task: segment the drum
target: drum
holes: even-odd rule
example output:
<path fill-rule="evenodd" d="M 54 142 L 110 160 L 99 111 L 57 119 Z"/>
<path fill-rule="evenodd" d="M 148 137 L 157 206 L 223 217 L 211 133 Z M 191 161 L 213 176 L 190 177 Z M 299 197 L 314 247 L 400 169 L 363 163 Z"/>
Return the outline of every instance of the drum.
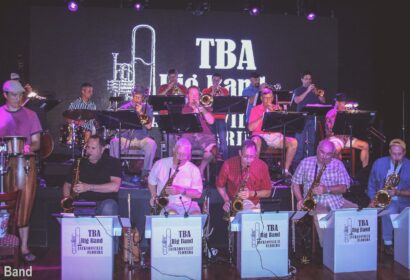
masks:
<path fill-rule="evenodd" d="M 7 163 L 8 167 L 8 171 L 5 176 L 4 180 L 4 184 L 5 192 L 9 192 L 18 190 L 22 190 L 19 207 L 17 221 L 18 227 L 27 226 L 29 221 L 34 201 L 36 190 L 36 186 L 37 180 L 36 175 L 37 173 L 34 155 L 20 155 L 18 156 L 9 156 Z"/>
<path fill-rule="evenodd" d="M 40 147 L 39 154 L 41 160 L 43 160 L 50 156 L 52 154 L 54 147 L 54 141 L 51 135 L 48 131 L 44 131 L 41 135 L 40 143 Z"/>
<path fill-rule="evenodd" d="M 59 140 L 61 144 L 63 144 L 73 146 L 71 145 L 79 146 L 83 146 L 85 142 L 84 138 L 85 130 L 82 126 L 80 126 L 72 124 L 64 124 L 64 125 L 60 127 L 60 135 Z"/>
<path fill-rule="evenodd" d="M 5 143 L 7 151 L 7 154 L 13 156 L 22 155 L 24 152 L 24 147 L 26 139 L 26 137 L 20 136 L 4 136 L 3 138 L 3 142 Z"/>

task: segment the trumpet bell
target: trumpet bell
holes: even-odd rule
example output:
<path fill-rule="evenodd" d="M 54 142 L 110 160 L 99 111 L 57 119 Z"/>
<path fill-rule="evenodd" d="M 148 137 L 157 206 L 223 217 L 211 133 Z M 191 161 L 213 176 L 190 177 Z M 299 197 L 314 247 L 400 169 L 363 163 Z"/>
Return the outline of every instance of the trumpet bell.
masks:
<path fill-rule="evenodd" d="M 212 96 L 208 94 L 205 94 L 201 96 L 200 101 L 201 105 L 205 107 L 209 107 L 212 106 L 213 102 L 213 96 Z"/>

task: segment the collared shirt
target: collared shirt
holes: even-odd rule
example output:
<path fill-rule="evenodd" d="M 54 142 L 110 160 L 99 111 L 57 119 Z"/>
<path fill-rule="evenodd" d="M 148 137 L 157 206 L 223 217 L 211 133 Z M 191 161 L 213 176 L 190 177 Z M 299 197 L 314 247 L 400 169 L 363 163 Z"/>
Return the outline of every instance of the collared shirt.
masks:
<path fill-rule="evenodd" d="M 297 112 L 298 112 L 302 111 L 303 107 L 308 104 L 320 104 L 322 103 L 317 95 L 312 91 L 311 90 L 301 102 L 297 104 Z M 301 87 L 296 88 L 293 92 L 295 96 L 299 96 L 303 94 L 307 89 L 307 87 L 305 87 L 301 86 Z"/>
<path fill-rule="evenodd" d="M 9 111 L 6 104 L 0 107 L 0 137 L 7 136 L 22 136 L 26 138 L 25 144 L 31 145 L 31 136 L 35 134 L 40 133 L 42 129 L 40 122 L 36 113 L 31 110 L 24 107 L 19 108 L 17 111 Z"/>
<path fill-rule="evenodd" d="M 249 103 L 249 100 L 248 102 L 246 114 L 246 123 L 248 123 L 249 119 L 250 113 L 252 109 L 256 104 L 257 100 L 257 94 L 259 91 L 259 87 L 255 87 L 251 84 L 243 90 L 242 95 L 243 96 L 249 97 L 253 97 L 256 96 L 252 104 Z"/>
<path fill-rule="evenodd" d="M 307 193 L 319 171 L 319 168 L 316 155 L 302 160 L 297 168 L 295 173 L 292 178 L 292 184 L 303 185 L 304 197 L 306 197 Z M 333 158 L 324 171 L 321 178 L 320 184 L 325 186 L 344 185 L 348 188 L 350 187 L 350 178 L 343 164 L 340 160 Z M 344 202 L 342 194 L 324 194 L 320 195 L 315 195 L 314 197 L 317 203 L 327 206 L 332 210 L 337 209 L 343 206 Z"/>
<path fill-rule="evenodd" d="M 70 110 L 84 109 L 91 110 L 96 110 L 96 105 L 93 101 L 89 100 L 88 102 L 84 102 L 82 98 L 80 97 L 71 102 L 68 108 Z M 87 130 L 92 131 L 94 127 L 93 122 L 94 121 L 90 120 L 86 122 L 85 122 L 84 126 Z"/>
<path fill-rule="evenodd" d="M 264 108 L 263 104 L 260 104 L 256 106 L 251 110 L 249 120 L 249 124 L 255 121 L 259 118 L 263 116 L 266 111 L 265 106 Z M 263 123 L 264 122 L 260 121 L 257 127 L 252 131 L 252 135 L 266 134 L 271 132 L 266 131 L 262 131 L 262 127 Z"/>
<path fill-rule="evenodd" d="M 208 123 L 207 123 L 203 113 L 198 113 L 198 117 L 203 131 L 200 133 L 209 134 L 213 134 Z M 188 104 L 185 104 L 183 108 L 182 109 L 182 114 L 189 114 L 194 113 L 194 109 Z M 210 110 L 208 108 L 204 108 L 208 111 Z"/>
<path fill-rule="evenodd" d="M 130 140 L 135 139 L 141 140 L 148 136 L 148 129 L 144 126 L 140 129 L 131 129 L 124 131 L 121 135 L 121 137 L 125 138 Z M 146 112 L 145 113 L 151 120 L 153 120 L 153 110 L 152 106 L 146 103 L 142 103 L 142 112 Z M 136 113 L 136 105 L 132 100 L 120 106 L 119 110 L 130 110 Z"/>
<path fill-rule="evenodd" d="M 181 186 L 187 189 L 193 189 L 198 190 L 201 194 L 203 188 L 202 179 L 200 173 L 199 168 L 191 162 L 188 161 L 183 165 L 179 167 L 179 170 L 175 177 L 173 181 L 173 185 Z M 150 172 L 148 179 L 149 184 L 157 186 L 157 195 L 160 195 L 161 192 L 169 178 L 175 173 L 175 169 L 173 165 L 173 157 L 168 157 L 156 161 Z M 189 205 L 192 200 L 190 197 L 180 194 L 175 195 L 169 195 L 169 201 L 170 205 L 182 206 L 182 203 L 189 206 Z"/>
<path fill-rule="evenodd" d="M 178 91 L 178 95 L 187 95 L 187 88 L 183 85 L 179 83 L 177 83 Z M 158 88 L 157 93 L 158 95 L 168 87 L 168 84 L 163 84 Z M 174 91 L 174 88 L 172 88 L 169 90 L 164 94 L 162 95 L 175 95 L 173 91 Z"/>
<path fill-rule="evenodd" d="M 241 166 L 241 159 L 238 155 L 225 161 L 222 167 L 216 182 L 216 187 L 221 188 L 227 188 L 227 193 L 230 199 L 234 198 L 240 186 L 243 179 L 246 175 L 243 172 Z M 272 189 L 270 177 L 268 168 L 267 164 L 263 161 L 259 159 L 255 159 L 251 164 L 249 170 L 249 177 L 247 182 L 245 186 L 250 190 L 250 196 L 248 199 L 252 201 L 255 205 L 259 202 L 259 198 L 253 197 L 254 191 L 263 190 L 270 190 Z"/>

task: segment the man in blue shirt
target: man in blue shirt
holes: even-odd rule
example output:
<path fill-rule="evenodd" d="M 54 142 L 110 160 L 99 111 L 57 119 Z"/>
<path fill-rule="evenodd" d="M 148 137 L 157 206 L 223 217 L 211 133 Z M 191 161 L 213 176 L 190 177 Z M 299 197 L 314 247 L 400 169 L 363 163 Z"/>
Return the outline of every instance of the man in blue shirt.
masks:
<path fill-rule="evenodd" d="M 250 113 L 253 107 L 256 106 L 258 95 L 260 88 L 260 74 L 256 72 L 252 72 L 250 78 L 250 85 L 243 90 L 242 95 L 248 97 L 248 104 L 246 114 L 246 124 L 248 124 Z"/>
<path fill-rule="evenodd" d="M 143 98 L 147 90 L 143 87 L 139 85 L 136 85 L 132 93 L 133 99 L 120 107 L 119 110 L 132 110 L 140 116 L 144 114 L 148 116 L 148 122 L 142 125 L 142 129 L 128 130 L 121 133 L 121 152 L 127 154 L 130 148 L 136 148 L 144 151 L 144 163 L 141 177 L 147 177 L 152 167 L 154 158 L 156 153 L 157 145 L 155 141 L 148 136 L 148 130 L 152 128 L 153 110 L 152 106 L 147 103 L 143 103 Z M 119 158 L 119 148 L 118 146 L 119 142 L 118 138 L 113 138 L 110 143 L 110 154 L 112 157 Z"/>
<path fill-rule="evenodd" d="M 377 191 L 383 189 L 386 180 L 391 174 L 395 173 L 400 176 L 400 180 L 396 187 L 387 191 L 391 197 L 391 201 L 386 210 L 388 210 L 389 214 L 396 214 L 401 212 L 405 208 L 410 206 L 410 160 L 405 157 L 406 153 L 406 143 L 400 139 L 393 139 L 389 145 L 389 152 L 390 156 L 383 157 L 376 160 L 373 164 L 368 183 L 368 195 L 371 200 L 369 207 L 377 207 L 377 202 L 375 199 Z M 386 254 L 393 255 L 393 229 L 390 215 L 384 215 L 382 218 L 382 234 L 384 242 Z"/>
<path fill-rule="evenodd" d="M 301 78 L 302 86 L 297 88 L 293 91 L 294 95 L 294 101 L 297 105 L 297 112 L 301 112 L 303 108 L 308 104 L 324 104 L 326 101 L 325 97 L 321 93 L 315 86 L 312 82 L 312 74 L 307 71 L 302 73 Z M 314 117 L 309 115 L 306 119 L 305 125 L 303 131 L 295 134 L 295 136 L 298 142 L 298 146 L 296 154 L 294 158 L 295 162 L 300 162 L 304 155 L 305 150 L 308 149 L 308 156 L 313 156 L 315 152 L 316 131 Z"/>

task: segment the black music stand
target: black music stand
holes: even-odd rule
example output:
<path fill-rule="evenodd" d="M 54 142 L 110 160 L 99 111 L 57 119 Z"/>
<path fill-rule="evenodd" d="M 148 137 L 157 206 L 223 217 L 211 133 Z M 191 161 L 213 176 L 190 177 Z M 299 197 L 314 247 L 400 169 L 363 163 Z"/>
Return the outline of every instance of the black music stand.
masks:
<path fill-rule="evenodd" d="M 122 129 L 131 129 L 135 130 L 138 129 L 142 129 L 143 126 L 141 124 L 140 119 L 138 115 L 134 110 L 120 110 L 116 111 L 96 111 L 95 115 L 98 123 L 105 127 L 109 129 L 114 129 L 118 130 L 119 146 L 118 144 L 119 156 L 120 161 L 121 159 L 121 137 Z"/>
<path fill-rule="evenodd" d="M 169 113 L 180 113 L 182 109 L 182 108 L 185 104 L 185 96 L 179 95 L 172 96 L 160 95 L 150 95 L 148 99 L 148 103 L 152 106 L 154 111 L 168 110 Z"/>
<path fill-rule="evenodd" d="M 284 139 L 283 138 L 282 157 L 282 174 L 284 174 L 284 166 L 286 158 L 286 134 L 290 132 L 299 132 L 303 130 L 307 113 L 297 112 L 289 112 L 284 111 L 280 112 L 265 112 L 263 118 L 262 131 L 275 132 L 282 132 Z"/>
<path fill-rule="evenodd" d="M 337 112 L 335 122 L 332 130 L 335 135 L 349 135 L 350 147 L 351 156 L 353 153 L 353 149 L 352 144 L 353 136 L 359 139 L 363 139 L 367 138 L 368 130 L 373 124 L 375 119 L 376 113 L 375 111 L 354 110 L 350 111 Z M 353 162 L 351 159 L 351 173 L 353 170 Z"/>

